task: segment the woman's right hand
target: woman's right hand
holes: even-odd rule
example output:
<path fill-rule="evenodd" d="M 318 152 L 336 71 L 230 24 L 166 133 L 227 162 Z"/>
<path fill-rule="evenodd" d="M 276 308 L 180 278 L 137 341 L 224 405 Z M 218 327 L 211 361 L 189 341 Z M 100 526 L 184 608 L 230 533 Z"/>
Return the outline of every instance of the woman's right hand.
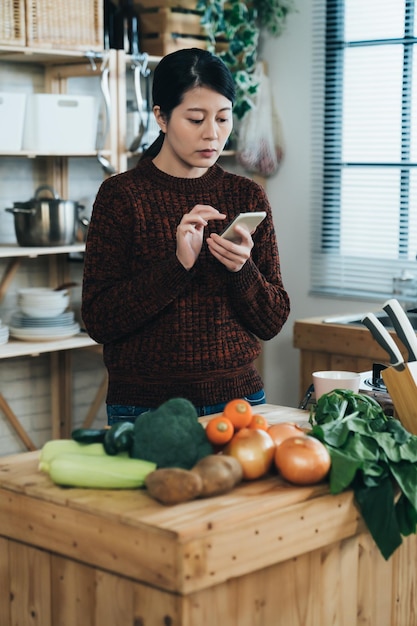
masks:
<path fill-rule="evenodd" d="M 184 214 L 178 226 L 176 235 L 177 245 L 176 255 L 181 264 L 188 270 L 193 267 L 200 253 L 203 241 L 204 229 L 210 219 L 214 219 L 223 220 L 227 216 L 210 205 L 197 204 L 189 213 Z"/>

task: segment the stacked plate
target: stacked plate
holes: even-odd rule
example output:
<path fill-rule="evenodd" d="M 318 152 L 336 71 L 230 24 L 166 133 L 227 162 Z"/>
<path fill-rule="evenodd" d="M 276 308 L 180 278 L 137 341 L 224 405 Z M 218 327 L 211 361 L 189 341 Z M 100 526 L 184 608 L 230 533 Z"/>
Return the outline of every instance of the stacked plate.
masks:
<path fill-rule="evenodd" d="M 9 327 L 3 324 L 2 323 L 0 319 L 0 345 L 6 344 L 8 342 L 9 334 Z"/>
<path fill-rule="evenodd" d="M 74 319 L 74 311 L 66 310 L 69 302 L 69 296 L 67 291 L 56 291 L 47 288 L 21 289 L 18 294 L 18 302 L 20 309 L 12 315 L 9 327 L 10 335 L 17 339 L 29 341 L 49 341 L 73 336 L 79 332 L 80 326 Z"/>

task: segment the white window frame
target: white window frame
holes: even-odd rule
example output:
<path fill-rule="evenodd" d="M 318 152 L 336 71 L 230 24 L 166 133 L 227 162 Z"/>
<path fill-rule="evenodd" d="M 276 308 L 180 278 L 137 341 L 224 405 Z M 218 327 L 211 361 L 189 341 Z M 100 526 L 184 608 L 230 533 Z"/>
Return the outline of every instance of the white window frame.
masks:
<path fill-rule="evenodd" d="M 417 158 L 413 163 L 404 149 L 399 163 L 345 163 L 337 154 L 342 140 L 343 122 L 341 114 L 343 87 L 342 73 L 345 47 L 359 44 L 340 41 L 326 54 L 326 28 L 330 20 L 334 24 L 344 24 L 334 19 L 339 10 L 343 19 L 344 5 L 351 0 L 313 0 L 313 33 L 312 184 L 312 265 L 310 293 L 314 295 L 380 301 L 394 295 L 401 300 L 402 296 L 393 288 L 395 276 L 410 279 L 417 295 L 417 263 L 415 252 L 408 250 L 408 240 L 412 223 L 408 222 L 409 197 L 406 192 L 407 176 L 417 176 Z M 398 215 L 395 219 L 398 224 L 398 250 L 384 258 L 384 238 L 379 236 L 379 255 L 356 255 L 348 250 L 341 252 L 340 239 L 342 232 L 340 210 L 340 181 L 353 167 L 361 168 L 366 179 L 366 171 L 384 168 L 386 172 L 401 171 L 401 193 L 398 197 Z M 409 23 L 415 12 L 415 20 L 417 25 L 417 0 L 404 0 Z M 412 40 L 410 32 L 410 42 L 405 46 L 400 42 L 390 44 L 407 48 L 409 56 L 412 48 L 417 52 L 417 39 Z M 365 235 L 371 243 L 374 233 L 371 225 Z M 413 227 L 412 234 L 417 241 L 417 233 Z M 414 88 L 414 97 L 417 98 L 417 83 Z M 415 66 L 417 64 L 417 55 L 414 51 Z M 404 125 L 411 121 L 404 118 Z M 413 129 L 417 140 L 417 128 Z M 328 81 L 329 73 L 334 77 Z M 417 77 L 416 67 L 413 76 Z M 404 299 L 410 298 L 408 292 Z M 417 197 L 412 200 L 417 204 Z"/>

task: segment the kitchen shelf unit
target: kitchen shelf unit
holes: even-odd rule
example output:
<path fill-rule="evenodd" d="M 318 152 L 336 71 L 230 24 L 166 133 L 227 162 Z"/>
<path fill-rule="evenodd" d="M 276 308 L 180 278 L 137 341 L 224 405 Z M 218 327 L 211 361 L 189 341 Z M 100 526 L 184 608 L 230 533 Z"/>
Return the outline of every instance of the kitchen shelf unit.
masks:
<path fill-rule="evenodd" d="M 0 346 L 0 360 L 22 357 L 35 357 L 47 353 L 50 357 L 51 382 L 50 380 L 51 426 L 52 438 L 70 437 L 72 418 L 72 372 L 71 351 L 75 349 L 93 349 L 101 353 L 101 347 L 83 331 L 75 336 L 51 341 L 21 341 L 10 338 L 6 344 Z M 43 247 L 22 247 L 15 245 L 0 245 L 0 259 L 9 259 L 0 282 L 0 303 L 4 298 L 12 280 L 19 268 L 23 259 L 36 259 L 40 257 L 48 257 L 49 265 L 49 284 L 57 286 L 69 281 L 67 258 L 68 254 L 84 252 L 85 243 L 79 243 L 75 245 Z M 23 443 L 28 450 L 33 450 L 37 448 L 25 429 L 2 393 L 0 391 L 0 409 Z M 104 398 L 106 377 L 105 376 L 93 400 L 84 422 L 87 426 L 91 424 Z"/>
<path fill-rule="evenodd" d="M 70 437 L 72 425 L 72 365 L 71 350 L 89 348 L 101 353 L 101 348 L 84 332 L 73 337 L 54 341 L 23 342 L 10 338 L 8 343 L 0 347 L 0 359 L 35 356 L 46 353 L 50 354 L 50 393 L 52 438 Z M 109 70 L 109 88 L 111 101 L 116 102 L 117 80 L 115 51 L 86 53 L 79 51 L 69 51 L 45 49 L 32 49 L 16 46 L 0 46 L 0 62 L 32 64 L 43 67 L 44 76 L 44 91 L 51 93 L 67 93 L 67 79 L 74 77 L 100 76 L 103 61 L 107 62 Z M 0 282 L 0 304 L 3 299 L 24 258 L 48 257 L 48 284 L 55 286 L 68 281 L 68 269 L 67 258 L 69 254 L 84 252 L 85 246 L 83 242 L 69 246 L 27 247 L 0 245 L 0 259 L 9 259 Z M 62 198 L 68 197 L 68 157 L 86 157 L 97 158 L 98 150 L 86 153 L 44 154 L 24 150 L 17 152 L 0 152 L 0 157 L 26 158 L 33 159 L 41 157 L 46 159 L 46 180 Z M 0 409 L 28 450 L 34 450 L 35 446 L 16 415 L 0 392 Z M 117 124 L 113 124 L 117 117 L 117 111 L 113 109 L 113 120 L 110 120 L 108 141 L 104 149 L 99 152 L 118 168 L 118 157 Z M 106 388 L 106 376 L 105 374 L 85 418 L 84 425 L 90 426 L 104 399 Z"/>
<path fill-rule="evenodd" d="M 103 65 L 106 64 L 109 70 L 109 82 L 110 102 L 117 103 L 117 52 L 113 50 L 98 52 L 68 51 L 0 45 L 0 62 L 37 65 L 44 69 L 44 91 L 53 94 L 67 94 L 67 82 L 69 78 L 82 77 L 100 77 Z M 61 197 L 67 197 L 68 182 L 67 159 L 71 157 L 97 157 L 99 153 L 110 160 L 117 171 L 121 171 L 118 165 L 118 153 L 119 149 L 117 115 L 117 111 L 113 107 L 109 127 L 109 133 L 106 144 L 103 149 L 89 152 L 47 153 L 40 153 L 24 150 L 16 152 L 0 152 L 0 156 L 24 157 L 28 158 L 47 157 L 47 182 L 52 185 Z"/>

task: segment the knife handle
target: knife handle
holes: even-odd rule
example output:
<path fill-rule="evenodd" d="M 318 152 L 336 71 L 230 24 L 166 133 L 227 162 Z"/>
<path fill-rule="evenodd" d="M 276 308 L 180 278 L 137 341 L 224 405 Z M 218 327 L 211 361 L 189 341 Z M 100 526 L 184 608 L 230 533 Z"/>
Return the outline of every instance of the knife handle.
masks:
<path fill-rule="evenodd" d="M 377 342 L 389 355 L 391 365 L 397 366 L 403 363 L 403 357 L 397 345 L 387 330 L 373 313 L 367 313 L 362 319 L 362 323 L 370 330 L 372 335 Z"/>
<path fill-rule="evenodd" d="M 399 338 L 406 348 L 408 353 L 409 361 L 417 361 L 417 339 L 416 334 L 407 315 L 398 300 L 394 299 L 390 299 L 384 304 L 383 309 L 388 315 Z"/>

